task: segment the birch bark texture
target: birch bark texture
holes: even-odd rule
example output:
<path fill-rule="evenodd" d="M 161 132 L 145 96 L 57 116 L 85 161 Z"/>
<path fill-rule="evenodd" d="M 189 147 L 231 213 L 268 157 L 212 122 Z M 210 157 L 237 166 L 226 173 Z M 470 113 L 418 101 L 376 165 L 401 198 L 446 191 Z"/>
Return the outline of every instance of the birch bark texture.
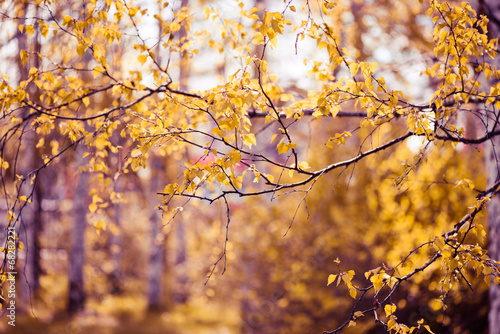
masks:
<path fill-rule="evenodd" d="M 487 209 L 489 231 L 488 242 L 488 253 L 493 260 L 500 261 L 500 196 L 497 195 L 488 202 Z M 484 148 L 485 166 L 487 174 L 487 178 L 488 188 L 495 184 L 500 178 L 500 136 L 496 136 L 485 142 Z M 479 16 L 483 15 L 487 16 L 489 20 L 488 27 L 488 35 L 490 39 L 498 38 L 500 33 L 500 3 L 496 0 L 473 0 L 471 3 Z M 489 294 L 490 303 L 489 316 L 489 330 L 490 334 L 500 334 L 500 285 L 491 284 Z M 486 133 L 490 133 L 500 129 L 500 124 L 499 120 L 500 112 L 494 106 L 490 109 L 485 109 L 483 121 Z M 500 58 L 496 57 L 493 61 L 493 66 L 500 67 Z M 491 85 L 496 83 L 483 80 L 482 85 Z"/>

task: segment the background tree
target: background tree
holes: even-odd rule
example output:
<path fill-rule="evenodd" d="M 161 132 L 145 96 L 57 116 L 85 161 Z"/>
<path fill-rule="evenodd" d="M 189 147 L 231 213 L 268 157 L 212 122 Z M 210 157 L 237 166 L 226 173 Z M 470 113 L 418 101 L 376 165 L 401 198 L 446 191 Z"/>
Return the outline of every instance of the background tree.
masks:
<path fill-rule="evenodd" d="M 493 197 L 488 206 L 489 238 L 488 250 L 491 258 L 498 261 L 500 258 L 499 241 L 500 211 L 500 197 Z M 500 9 L 496 3 L 489 1 L 474 1 L 472 4 L 479 15 L 484 15 L 489 18 L 487 35 L 491 38 L 496 38 L 500 32 Z M 488 185 L 493 185 L 500 180 L 500 170 L 499 159 L 496 152 L 500 144 L 498 137 L 494 137 L 485 143 L 485 163 L 488 175 Z M 498 285 L 494 285 L 490 287 L 490 301 L 489 324 L 492 333 L 500 333 L 500 291 Z M 495 112 L 485 107 L 484 122 L 484 126 L 489 127 L 488 132 L 495 131 L 497 122 L 495 120 L 491 121 L 488 117 L 495 116 Z M 498 68 L 499 63 L 498 58 L 487 61 Z M 493 89 L 494 85 L 491 85 L 489 81 L 483 78 L 481 83 Z M 492 84 L 498 84 L 498 79 L 491 81 Z"/>

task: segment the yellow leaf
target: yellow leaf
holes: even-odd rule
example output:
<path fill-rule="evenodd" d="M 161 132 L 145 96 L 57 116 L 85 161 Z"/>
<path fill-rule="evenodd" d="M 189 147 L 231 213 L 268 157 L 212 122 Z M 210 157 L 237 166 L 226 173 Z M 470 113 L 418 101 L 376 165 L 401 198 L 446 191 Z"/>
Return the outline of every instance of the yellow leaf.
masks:
<path fill-rule="evenodd" d="M 48 24 L 43 21 L 39 21 L 40 25 L 40 28 L 42 36 L 43 37 L 45 38 L 47 35 L 49 31 L 49 27 Z"/>
<path fill-rule="evenodd" d="M 134 149 L 131 153 L 131 157 L 134 158 L 136 158 L 142 155 L 142 153 L 140 149 Z"/>
<path fill-rule="evenodd" d="M 49 80 L 49 82 L 54 84 L 55 83 L 55 79 L 52 73 L 51 72 L 47 72 L 43 74 L 43 76 L 48 82 Z"/>
<path fill-rule="evenodd" d="M 430 328 L 429 325 L 424 325 L 424 327 L 429 333 L 434 334 Z"/>
<path fill-rule="evenodd" d="M 387 317 L 388 317 L 396 311 L 397 307 L 395 305 L 391 305 L 387 304 L 386 306 L 385 304 L 384 310 Z"/>
<path fill-rule="evenodd" d="M 395 322 L 395 317 L 391 316 L 388 321 L 387 324 L 388 329 L 390 330 L 394 329 L 396 330 L 398 325 L 396 321 Z"/>
<path fill-rule="evenodd" d="M 342 48 L 342 53 L 347 57 L 351 57 L 351 55 L 350 51 L 346 48 Z"/>
<path fill-rule="evenodd" d="M 354 77 L 358 71 L 359 69 L 359 64 L 354 62 L 353 62 L 349 65 L 350 73 L 351 71 L 351 76 Z"/>
<path fill-rule="evenodd" d="M 45 140 L 43 136 L 42 139 L 41 137 L 36 145 L 36 148 L 43 147 L 45 143 Z"/>
<path fill-rule="evenodd" d="M 357 291 L 354 287 L 353 287 L 349 289 L 349 292 L 350 296 L 354 299 L 356 299 Z"/>
<path fill-rule="evenodd" d="M 6 161 L 4 161 L 1 157 L 0 159 L 0 164 L 1 168 L 6 169 L 10 168 L 9 167 L 9 163 Z"/>
<path fill-rule="evenodd" d="M 138 57 L 138 61 L 142 64 L 140 65 L 144 65 L 144 63 L 145 63 L 147 59 L 147 55 L 139 55 Z"/>
<path fill-rule="evenodd" d="M 331 274 L 330 274 L 328 278 L 328 281 L 327 286 L 334 282 L 337 277 L 337 275 Z"/>
<path fill-rule="evenodd" d="M 68 26 L 73 20 L 73 18 L 71 16 L 67 15 L 65 17 L 64 15 L 63 21 L 63 25 Z"/>
<path fill-rule="evenodd" d="M 277 145 L 278 152 L 279 154 L 286 153 L 289 149 L 289 145 L 282 141 Z"/>
<path fill-rule="evenodd" d="M 262 72 L 265 72 L 263 73 L 267 72 L 267 62 L 263 60 L 260 61 L 260 65 Z"/>
<path fill-rule="evenodd" d="M 277 37 L 277 35 L 276 35 L 272 38 L 270 38 L 270 42 L 273 47 L 276 48 L 278 40 Z"/>
<path fill-rule="evenodd" d="M 87 108 L 90 102 L 89 97 L 84 97 L 82 100 L 82 101 Z"/>
<path fill-rule="evenodd" d="M 87 48 L 87 45 L 85 43 L 81 42 L 79 44 L 78 42 L 77 51 L 78 55 L 79 53 L 80 58 L 82 58 Z"/>
<path fill-rule="evenodd" d="M 91 203 L 89 206 L 89 210 L 92 214 L 93 213 L 97 210 L 97 205 L 95 203 Z"/>
<path fill-rule="evenodd" d="M 51 150 L 52 155 L 56 156 L 59 151 L 59 142 L 57 141 L 51 141 L 52 150 Z"/>
<path fill-rule="evenodd" d="M 242 139 L 244 144 L 250 148 L 254 145 L 256 145 L 256 140 L 255 135 L 250 133 L 251 134 L 248 134 L 244 135 Z"/>
<path fill-rule="evenodd" d="M 277 134 L 274 134 L 271 139 L 271 142 L 269 143 L 273 143 L 274 139 L 275 140 L 277 136 Z"/>
<path fill-rule="evenodd" d="M 370 279 L 370 280 L 373 284 L 376 292 L 380 290 L 384 284 L 383 278 L 383 274 L 374 274 Z"/>
<path fill-rule="evenodd" d="M 321 6 L 322 12 L 326 15 L 328 14 L 328 10 L 324 3 L 322 3 Z"/>
<path fill-rule="evenodd" d="M 328 46 L 328 43 L 324 42 L 326 41 L 322 41 L 318 43 L 318 49 L 320 49 L 320 50 Z"/>
<path fill-rule="evenodd" d="M 93 224 L 96 228 L 100 229 L 104 229 L 105 231 L 106 227 L 106 223 L 105 222 L 101 220 L 101 221 L 94 222 Z"/>
<path fill-rule="evenodd" d="M 255 171 L 254 170 L 255 179 L 254 177 L 253 183 L 258 183 L 260 179 L 261 174 L 259 172 Z"/>
<path fill-rule="evenodd" d="M 216 176 L 216 178 L 219 183 L 224 183 L 222 182 L 226 181 L 226 175 L 223 173 L 218 173 Z"/>
<path fill-rule="evenodd" d="M 370 77 L 373 73 L 373 72 L 377 67 L 377 63 L 373 63 L 361 62 L 359 66 L 364 77 L 366 78 Z"/>
<path fill-rule="evenodd" d="M 93 75 L 94 79 L 96 78 L 104 72 L 104 68 L 100 66 L 96 66 L 95 68 L 94 66 L 92 73 L 93 71 Z"/>
<path fill-rule="evenodd" d="M 27 25 L 26 28 L 26 33 L 32 36 L 34 33 L 34 26 L 32 25 Z"/>
<path fill-rule="evenodd" d="M 272 182 L 274 181 L 274 176 L 270 174 L 267 174 L 266 176 L 269 181 Z"/>
<path fill-rule="evenodd" d="M 101 229 L 104 230 L 106 230 L 106 225 L 104 221 L 98 221 L 93 223 L 95 227 L 95 230 L 98 235 L 100 235 Z"/>
<path fill-rule="evenodd" d="M 176 184 L 171 184 L 167 185 L 164 189 L 164 193 L 168 194 L 169 195 L 173 195 L 175 193 L 177 186 Z"/>
<path fill-rule="evenodd" d="M 138 10 L 138 8 L 136 7 L 130 7 L 129 10 L 129 15 L 131 18 L 135 16 L 137 14 Z"/>
<path fill-rule="evenodd" d="M 28 60 L 29 54 L 27 51 L 23 50 L 22 51 L 21 49 L 20 54 L 21 61 L 23 65 L 24 66 L 26 65 Z"/>
<path fill-rule="evenodd" d="M 98 196 L 98 195 L 94 194 L 92 200 L 93 203 L 99 203 L 104 201 Z"/>
<path fill-rule="evenodd" d="M 180 24 L 177 22 L 175 21 L 170 23 L 170 30 L 173 32 L 179 31 L 180 29 Z"/>
<path fill-rule="evenodd" d="M 310 168 L 310 167 L 306 161 L 303 161 L 299 163 L 299 168 L 303 170 L 306 170 Z"/>
<path fill-rule="evenodd" d="M 445 238 L 440 237 L 436 237 L 435 241 L 434 239 L 434 245 L 439 249 L 437 250 L 442 250 L 445 244 L 444 239 Z"/>
<path fill-rule="evenodd" d="M 31 76 L 34 76 L 38 71 L 39 70 L 35 67 L 32 67 L 29 72 L 30 77 Z"/>
<path fill-rule="evenodd" d="M 349 270 L 347 273 L 348 276 L 351 281 L 352 279 L 353 278 L 355 274 L 354 270 Z"/>
<path fill-rule="evenodd" d="M 242 184 L 245 173 L 241 176 L 236 177 L 233 181 L 234 186 L 239 189 L 243 188 L 242 187 Z"/>
<path fill-rule="evenodd" d="M 354 314 L 355 317 L 358 318 L 364 316 L 364 314 L 360 311 L 356 311 Z"/>

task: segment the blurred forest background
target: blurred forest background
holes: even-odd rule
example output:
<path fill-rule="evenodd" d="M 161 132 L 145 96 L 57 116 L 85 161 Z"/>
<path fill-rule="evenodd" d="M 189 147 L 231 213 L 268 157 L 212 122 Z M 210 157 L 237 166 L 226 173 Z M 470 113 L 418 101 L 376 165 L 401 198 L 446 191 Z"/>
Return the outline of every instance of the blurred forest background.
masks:
<path fill-rule="evenodd" d="M 34 201 L 25 207 L 18 233 L 23 245 L 17 260 L 17 315 L 15 328 L 0 318 L 0 332 L 25 334 L 34 333 L 318 333 L 338 326 L 348 318 L 354 301 L 346 290 L 327 285 L 328 274 L 354 268 L 360 285 L 367 283 L 361 273 L 380 266 L 393 266 L 432 235 L 442 234 L 465 215 L 476 194 L 471 188 L 486 188 L 482 144 L 472 147 L 447 143 L 430 147 L 424 158 L 431 162 L 413 169 L 422 141 L 418 139 L 371 156 L 346 169 L 326 175 L 308 193 L 306 203 L 300 191 L 245 198 L 232 197 L 229 203 L 230 223 L 224 201 L 209 203 L 181 198 L 168 205 L 180 208 L 174 213 L 161 211 L 163 187 L 183 177 L 183 161 L 211 163 L 202 151 L 191 147 L 172 152 L 165 146 L 151 149 L 149 164 L 114 179 L 101 173 L 79 172 L 84 151 L 72 148 L 51 168 L 41 170 L 34 189 Z M 432 18 L 426 16 L 427 6 L 412 0 L 339 0 L 324 19 L 334 26 L 355 59 L 378 62 L 378 69 L 390 88 L 403 90 L 412 101 L 428 101 L 437 83 L 420 74 L 433 62 Z M 231 31 L 250 28 L 237 14 L 240 8 L 237 1 L 181 0 L 162 8 L 163 2 L 144 0 L 132 2 L 149 11 L 138 20 L 138 26 L 125 26 L 120 42 L 111 45 L 115 56 L 108 64 L 117 72 L 132 71 L 130 59 L 138 59 L 131 36 L 137 28 L 146 44 L 153 45 L 160 30 L 155 14 L 173 22 L 174 13 L 189 7 L 191 30 L 208 28 L 230 33 L 214 33 L 217 37 L 199 35 L 198 56 L 187 60 L 176 54 L 158 54 L 158 62 L 169 63 L 180 90 L 194 91 L 222 83 L 241 66 L 236 57 L 225 49 L 234 42 Z M 397 292 L 398 319 L 414 325 L 423 318 L 435 333 L 487 333 L 488 287 L 475 280 L 470 287 L 463 281 L 445 297 L 449 307 L 442 310 L 441 293 L 432 270 L 416 276 Z M 1 30 L 0 71 L 12 80 L 26 80 L 30 66 L 40 67 L 48 60 L 31 56 L 26 67 L 19 57 L 20 49 L 79 56 L 56 35 L 43 38 L 38 28 L 30 36 L 17 28 L 27 20 L 7 17 L 42 17 L 50 6 L 61 22 L 68 13 L 77 17 L 91 1 L 57 2 L 2 1 Z M 361 118 L 326 118 L 302 122 L 294 131 L 311 167 L 353 157 L 367 137 L 375 146 L 390 133 L 405 133 L 404 119 L 372 129 L 358 128 Z M 314 61 L 302 62 L 320 52 L 312 41 L 297 42 L 294 34 L 284 35 L 275 49 L 265 51 L 268 65 L 279 77 L 279 85 L 294 97 L 304 97 L 309 89 L 318 88 L 316 79 L 324 73 Z M 31 145 L 4 148 L 7 155 L 18 156 L 18 170 L 30 171 L 64 144 L 56 132 L 39 142 L 38 134 L 44 132 L 43 126 L 22 139 Z M 333 149 L 312 143 L 327 142 L 332 132 L 357 129 L 348 142 Z M 262 12 L 282 11 L 287 1 L 242 1 L 245 8 L 257 7 Z M 258 117 L 251 120 L 256 139 L 277 131 L 278 126 Z M 382 328 L 361 319 L 355 327 L 345 328 L 346 333 L 382 333 Z M 228 20 L 204 18 L 204 7 L 223 13 Z M 112 16 L 119 1 L 97 1 Z M 297 176 L 277 169 L 267 171 L 291 181 Z M 295 5 L 299 19 L 308 17 L 300 0 Z M 9 211 L 9 202 L 0 200 L 2 222 Z M 92 109 L 112 104 L 104 96 L 101 101 L 92 101 Z M 474 125 L 469 118 L 460 120 L 468 132 L 474 132 Z M 123 157 L 129 154 L 131 144 L 122 142 Z M 31 85 L 27 88 L 32 95 L 45 88 Z M 274 146 L 269 143 L 268 154 L 279 159 Z M 110 166 L 119 164 L 114 155 L 108 156 Z M 337 69 L 330 74 L 339 77 L 347 70 Z M 215 186 L 209 185 L 199 191 L 210 193 Z M 174 36 L 180 39 L 187 32 L 181 29 Z M 4 179 L 15 180 L 9 168 Z M 117 132 L 112 139 L 118 144 L 122 139 Z M 143 82 L 154 80 L 143 72 Z M 84 53 L 81 64 L 92 60 Z M 310 1 L 308 5 L 317 8 L 320 2 Z M 456 183 L 466 177 L 470 184 Z M 486 224 L 486 217 L 480 216 L 478 222 Z M 94 80 L 90 71 L 84 80 Z M 217 263 L 224 251 L 228 256 Z M 486 245 L 484 236 L 476 241 Z M 1 135 L 8 129 L 2 124 Z"/>

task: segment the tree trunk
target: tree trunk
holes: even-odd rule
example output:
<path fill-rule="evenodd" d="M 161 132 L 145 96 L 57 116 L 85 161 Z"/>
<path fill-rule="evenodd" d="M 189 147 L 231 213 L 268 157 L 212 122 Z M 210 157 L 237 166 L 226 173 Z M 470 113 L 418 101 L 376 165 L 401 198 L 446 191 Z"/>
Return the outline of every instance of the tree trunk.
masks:
<path fill-rule="evenodd" d="M 162 231 L 163 225 L 159 210 L 152 210 L 159 202 L 157 196 L 149 196 L 148 203 L 152 211 L 151 218 L 150 217 L 152 243 L 150 259 L 149 276 L 148 307 L 149 311 L 155 311 L 160 309 L 164 306 L 163 281 L 163 274 L 165 258 L 166 244 L 166 237 Z M 158 156 L 154 156 L 151 162 L 152 173 L 151 176 L 149 190 L 152 194 L 156 194 L 161 189 L 164 182 L 165 166 L 164 157 Z"/>
<path fill-rule="evenodd" d="M 187 270 L 187 249 L 186 230 L 185 221 L 180 221 L 175 227 L 175 234 L 177 246 L 176 260 L 175 265 L 176 279 L 176 283 L 174 295 L 174 302 L 177 304 L 183 304 L 187 302 L 189 297 L 189 288 L 188 284 L 189 282 Z"/>
<path fill-rule="evenodd" d="M 88 172 L 83 172 L 77 175 L 77 183 L 74 191 L 72 195 L 73 199 L 73 226 L 71 236 L 72 240 L 69 255 L 69 289 L 68 312 L 72 314 L 76 313 L 84 308 L 85 298 L 84 279 L 83 274 L 84 258 L 85 232 L 87 223 L 86 218 L 88 207 L 88 191 L 89 177 Z M 82 156 L 81 150 L 76 149 L 76 156 Z"/>
<path fill-rule="evenodd" d="M 34 199 L 32 204 L 26 207 L 23 211 L 23 216 L 22 220 L 24 228 L 20 235 L 25 244 L 24 254 L 24 264 L 20 270 L 24 270 L 24 274 L 21 279 L 21 297 L 23 301 L 23 306 L 27 306 L 23 311 L 29 313 L 28 309 L 34 295 L 38 290 L 40 286 L 39 281 L 41 271 L 40 260 L 40 246 L 39 237 L 41 232 L 42 218 L 42 206 L 41 208 L 42 195 L 41 186 L 37 183 L 34 193 Z"/>
<path fill-rule="evenodd" d="M 188 86 L 188 83 L 190 75 L 190 59 L 188 59 L 185 52 L 180 52 L 180 62 L 179 66 L 180 70 L 179 75 L 179 81 L 180 83 L 179 88 L 182 90 L 187 90 Z M 179 33 L 179 37 L 181 44 L 181 46 L 186 42 L 187 34 L 186 28 L 182 25 Z M 181 0 L 181 7 L 187 7 L 189 0 Z"/>
<path fill-rule="evenodd" d="M 24 263 L 21 263 L 20 270 L 20 294 L 23 307 L 19 310 L 29 313 L 29 305 L 32 305 L 31 301 L 34 294 L 39 289 L 39 278 L 41 270 L 40 265 L 40 244 L 38 239 L 41 231 L 42 219 L 42 209 L 41 204 L 43 192 L 40 177 L 38 176 L 33 190 L 33 187 L 28 179 L 23 187 L 23 191 L 26 196 L 33 191 L 33 196 L 32 203 L 26 206 L 22 213 L 22 224 L 19 235 L 24 243 Z M 30 172 L 38 168 L 42 162 L 36 144 L 36 139 L 34 131 L 28 131 L 23 136 L 23 142 L 26 143 L 22 162 L 20 161 L 23 171 L 22 173 L 26 178 Z M 34 42 L 30 44 L 27 39 L 27 35 L 17 32 L 18 49 L 34 52 L 40 52 L 40 47 L 38 31 L 35 27 L 35 32 L 31 38 Z M 24 67 L 19 60 L 19 81 L 27 80 L 29 75 L 29 68 L 34 67 L 39 67 L 40 62 L 38 57 L 32 57 Z M 27 88 L 31 96 L 36 100 L 40 94 L 36 85 L 30 84 Z M 24 4 L 24 12 L 28 11 L 28 4 Z M 26 117 L 30 110 L 26 110 Z"/>
<path fill-rule="evenodd" d="M 488 253 L 491 258 L 496 261 L 500 260 L 500 197 L 498 195 L 490 200 L 487 205 L 489 234 L 488 241 Z M 496 136 L 485 143 L 484 151 L 485 155 L 485 166 L 487 170 L 487 188 L 491 186 L 500 179 L 500 137 Z M 500 31 L 500 6 L 497 0 L 475 0 L 471 3 L 479 15 L 485 15 L 489 18 L 488 31 L 489 38 L 498 38 Z M 500 286 L 496 286 L 492 283 L 490 287 L 490 291 L 489 296 L 490 300 L 489 321 L 489 330 L 490 334 L 500 334 Z M 500 129 L 500 124 L 498 124 L 498 111 L 485 112 L 485 123 L 488 131 L 496 130 Z M 491 85 L 496 83 L 484 80 L 481 85 Z M 497 57 L 493 64 L 498 67 L 500 66 L 499 58 Z"/>
<path fill-rule="evenodd" d="M 113 205 L 113 214 L 114 228 L 110 232 L 109 242 L 109 246 L 113 268 L 110 274 L 111 288 L 111 294 L 118 294 L 122 292 L 122 238 L 122 234 L 121 221 L 122 217 L 121 210 L 121 206 L 118 202 Z M 116 190 L 117 192 L 120 190 Z"/>
<path fill-rule="evenodd" d="M 496 261 L 500 260 L 500 196 L 497 195 L 488 202 L 487 206 L 489 230 L 489 239 L 488 252 L 490 257 Z M 485 153 L 486 165 L 488 176 L 488 185 L 491 186 L 499 179 L 499 174 L 500 170 L 499 165 L 500 143 L 500 139 L 498 136 L 485 144 Z M 490 287 L 490 301 L 489 322 L 490 334 L 500 334 L 500 285 L 495 285 L 492 283 Z"/>
<path fill-rule="evenodd" d="M 188 289 L 188 278 L 186 265 L 187 257 L 187 253 L 186 222 L 180 220 L 175 226 L 176 251 L 175 260 L 175 275 L 176 279 L 173 298 L 175 304 L 183 304 L 187 302 L 189 296 Z M 190 64 L 190 59 L 186 57 L 186 53 L 181 51 L 180 68 L 180 90 L 189 90 Z M 182 45 L 186 41 L 182 39 L 188 38 L 188 34 L 184 26 L 182 25 L 179 36 Z M 182 0 L 180 5 L 187 8 L 189 4 L 189 0 Z"/>

